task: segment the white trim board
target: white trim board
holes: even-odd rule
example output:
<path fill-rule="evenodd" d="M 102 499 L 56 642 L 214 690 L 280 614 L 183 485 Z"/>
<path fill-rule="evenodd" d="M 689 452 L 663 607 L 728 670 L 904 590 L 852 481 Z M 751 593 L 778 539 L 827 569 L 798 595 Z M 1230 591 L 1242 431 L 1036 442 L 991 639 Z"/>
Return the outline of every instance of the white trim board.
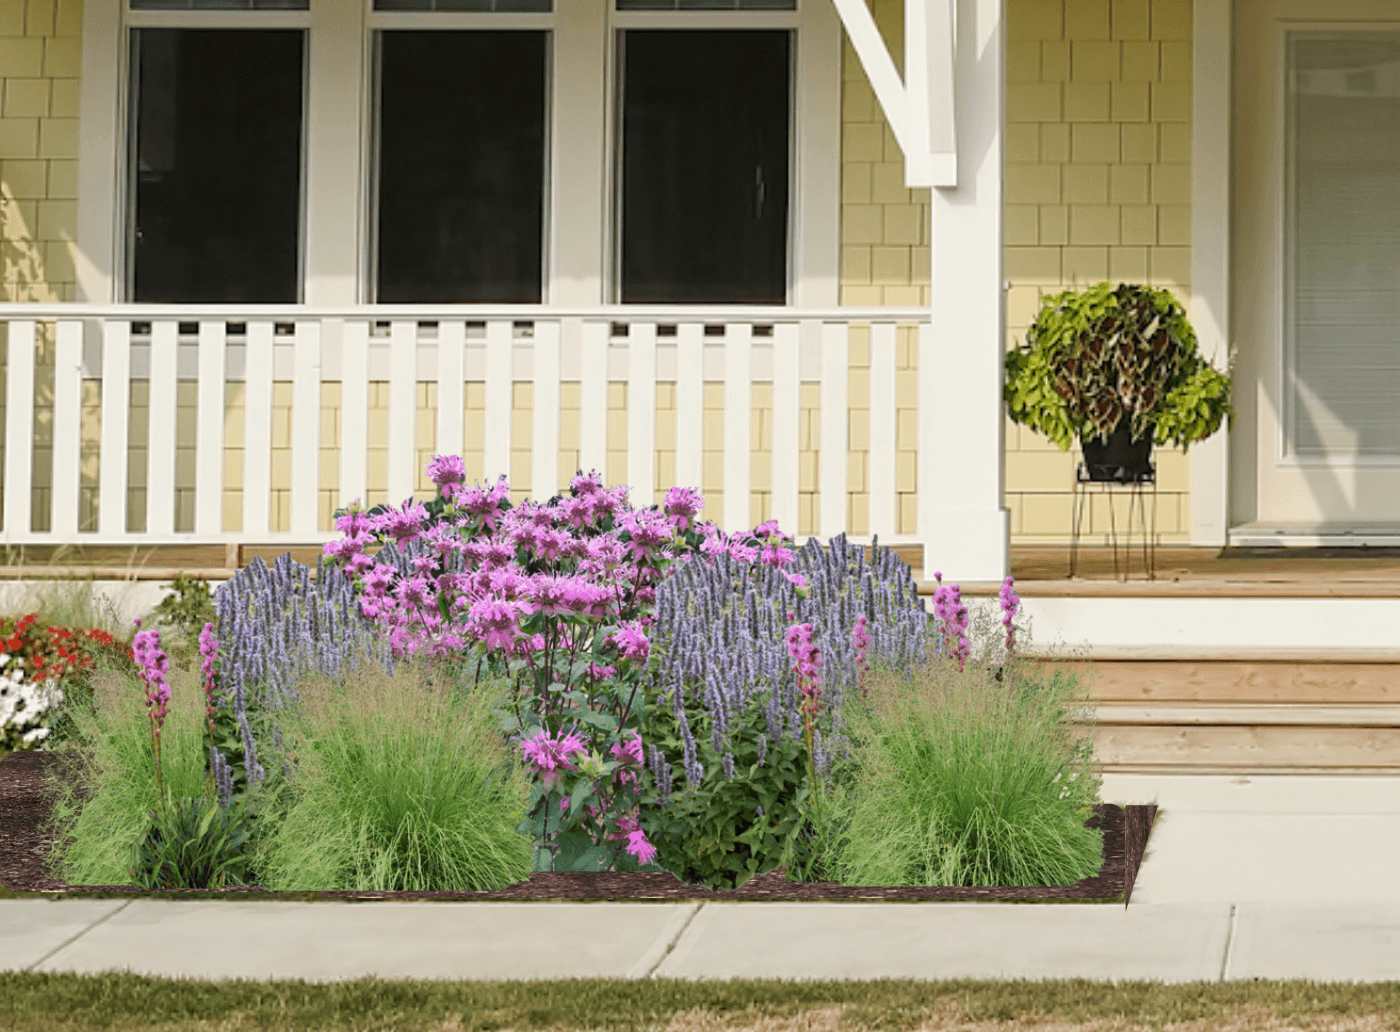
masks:
<path fill-rule="evenodd" d="M 1168 658 L 1202 649 L 1283 651 L 1287 649 L 1334 650 L 1400 650 L 1400 598 L 1289 599 L 1261 598 L 1200 599 L 1156 598 L 1022 598 L 1021 611 L 1029 622 L 1029 635 L 1020 648 L 1027 653 L 1050 658 L 1078 659 L 1088 649 L 1087 658 L 1095 658 L 1097 650 L 1137 649 L 1141 658 Z M 964 599 L 971 615 L 978 608 L 987 610 L 984 620 L 1000 620 L 1000 607 L 997 599 Z"/>

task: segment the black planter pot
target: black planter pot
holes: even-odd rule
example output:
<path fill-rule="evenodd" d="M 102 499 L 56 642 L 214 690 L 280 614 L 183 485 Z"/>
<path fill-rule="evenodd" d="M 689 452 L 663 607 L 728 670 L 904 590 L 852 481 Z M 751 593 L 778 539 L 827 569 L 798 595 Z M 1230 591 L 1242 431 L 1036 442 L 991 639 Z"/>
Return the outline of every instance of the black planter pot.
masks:
<path fill-rule="evenodd" d="M 1080 440 L 1088 481 L 1128 484 L 1143 482 L 1151 478 L 1152 468 L 1150 461 L 1155 424 L 1148 424 L 1143 436 L 1134 443 L 1130 438 L 1130 420 L 1125 416 L 1110 434 L 1106 442 L 1096 435 Z"/>

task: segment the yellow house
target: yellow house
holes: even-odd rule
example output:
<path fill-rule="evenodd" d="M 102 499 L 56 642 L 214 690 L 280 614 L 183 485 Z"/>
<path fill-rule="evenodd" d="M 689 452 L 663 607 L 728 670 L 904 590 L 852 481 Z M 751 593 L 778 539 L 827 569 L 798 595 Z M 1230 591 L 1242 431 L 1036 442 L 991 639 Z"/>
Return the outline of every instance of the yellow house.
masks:
<path fill-rule="evenodd" d="M 581 468 L 630 486 L 634 506 L 658 503 L 671 485 L 700 487 L 707 517 L 733 532 L 773 519 L 796 536 L 878 538 L 965 582 L 999 582 L 1011 543 L 1068 542 L 1076 458 L 1006 421 L 1001 396 L 1003 351 L 1021 341 L 1043 295 L 1105 279 L 1168 286 L 1187 306 L 1205 356 L 1222 369 L 1234 349 L 1236 425 L 1183 453 L 1157 450 L 1156 529 L 1161 544 L 1400 541 L 1400 336 L 1394 155 L 1400 144 L 1400 4 L 1392 0 L 770 0 L 0 0 L 0 328 L 6 342 L 3 525 L 8 542 L 319 542 L 335 538 L 330 512 L 357 496 L 372 504 L 429 493 L 422 466 L 433 452 L 463 453 L 471 479 L 509 478 L 513 500 L 550 498 Z M 1109 508 L 1097 497 L 1085 533 L 1101 542 Z"/>

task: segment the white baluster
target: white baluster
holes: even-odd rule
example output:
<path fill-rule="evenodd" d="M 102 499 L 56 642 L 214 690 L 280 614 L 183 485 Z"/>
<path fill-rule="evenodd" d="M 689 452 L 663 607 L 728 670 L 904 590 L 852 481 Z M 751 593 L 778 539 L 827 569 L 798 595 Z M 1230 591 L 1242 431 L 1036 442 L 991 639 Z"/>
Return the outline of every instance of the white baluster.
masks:
<path fill-rule="evenodd" d="M 652 322 L 631 323 L 628 340 L 628 384 L 627 411 L 628 439 L 627 443 L 629 496 L 634 509 L 641 509 L 654 504 L 656 476 L 655 427 L 656 417 L 656 324 Z"/>
<path fill-rule="evenodd" d="M 439 322 L 437 345 L 437 417 L 435 447 L 435 454 L 460 455 L 463 448 L 465 357 L 465 323 L 457 319 Z"/>
<path fill-rule="evenodd" d="M 388 439 L 388 503 L 396 508 L 413 495 L 417 481 L 416 424 L 417 338 L 417 322 L 408 320 L 395 320 L 391 326 L 390 348 Z"/>
<path fill-rule="evenodd" d="M 584 322 L 581 344 L 580 437 L 579 466 L 585 475 L 595 468 L 602 477 L 605 487 L 607 479 L 607 438 L 608 370 L 610 326 L 606 321 Z"/>
<path fill-rule="evenodd" d="M 76 540 L 78 524 L 78 506 L 81 469 L 81 440 L 82 353 L 83 323 L 75 320 L 62 320 L 56 324 L 56 340 L 52 450 L 50 527 L 56 541 L 67 543 Z"/>
<path fill-rule="evenodd" d="M 99 501 L 99 528 L 103 540 L 112 542 L 127 535 L 129 422 L 130 414 L 130 321 L 116 320 L 102 323 L 102 390 Z M 7 513 L 6 528 L 10 525 Z"/>
<path fill-rule="evenodd" d="M 357 499 L 367 507 L 368 352 L 369 324 L 366 320 L 352 320 L 345 323 L 342 341 L 340 419 L 340 470 L 338 490 L 339 508 L 347 506 Z"/>
<path fill-rule="evenodd" d="M 510 481 L 511 425 L 513 417 L 513 326 L 510 320 L 495 319 L 487 322 L 483 459 L 484 466 L 483 487 L 492 487 L 503 474 Z"/>
<path fill-rule="evenodd" d="M 243 538 L 246 543 L 265 543 L 269 533 L 271 498 L 271 421 L 274 346 L 274 324 L 268 320 L 248 321 L 245 374 L 245 415 L 243 461 Z"/>
<path fill-rule="evenodd" d="M 848 429 L 849 413 L 848 394 L 849 326 L 845 323 L 828 322 L 823 325 L 821 362 L 819 470 L 819 532 L 823 546 L 847 529 L 848 503 Z"/>
<path fill-rule="evenodd" d="M 677 330 L 676 427 L 676 486 L 687 487 L 703 495 L 703 448 L 704 356 L 703 325 L 698 323 L 680 323 Z M 710 506 L 708 512 L 703 508 L 697 518 L 701 520 L 712 519 L 714 506 Z"/>
<path fill-rule="evenodd" d="M 147 450 L 146 534 L 167 540 L 173 535 L 175 510 L 175 462 L 177 439 L 177 343 L 178 323 L 173 320 L 159 320 L 152 323 L 150 360 Z"/>
<path fill-rule="evenodd" d="M 195 529 L 200 539 L 221 536 L 223 532 L 222 508 L 226 405 L 226 323 L 221 319 L 206 319 L 199 323 L 196 448 Z"/>
<path fill-rule="evenodd" d="M 559 492 L 560 408 L 560 324 L 556 321 L 536 321 L 533 358 L 533 404 L 531 489 L 535 499 L 543 504 Z"/>
<path fill-rule="evenodd" d="M 320 323 L 313 321 L 299 321 L 295 324 L 291 443 L 291 531 L 298 541 L 310 541 L 317 536 L 317 502 L 320 484 L 321 333 Z"/>
<path fill-rule="evenodd" d="M 779 323 L 774 330 L 773 361 L 773 424 L 770 475 L 773 518 L 777 520 L 781 531 L 796 537 L 799 516 L 800 467 L 799 447 L 800 409 L 799 324 Z"/>
<path fill-rule="evenodd" d="M 36 324 L 33 320 L 17 320 L 9 323 L 8 336 L 4 520 L 4 531 L 9 541 L 25 541 L 31 537 L 33 422 Z"/>
<path fill-rule="evenodd" d="M 750 530 L 756 522 L 750 519 L 751 499 L 751 458 L 750 449 L 752 410 L 752 325 L 744 323 L 729 323 L 725 328 L 724 403 L 724 526 L 729 533 Z"/>
<path fill-rule="evenodd" d="M 897 326 L 893 323 L 874 323 L 870 329 L 869 423 L 869 450 L 867 456 L 867 467 L 869 471 L 869 505 L 868 532 L 872 535 L 879 534 L 887 539 L 896 533 L 895 437 L 896 433 L 896 348 Z"/>

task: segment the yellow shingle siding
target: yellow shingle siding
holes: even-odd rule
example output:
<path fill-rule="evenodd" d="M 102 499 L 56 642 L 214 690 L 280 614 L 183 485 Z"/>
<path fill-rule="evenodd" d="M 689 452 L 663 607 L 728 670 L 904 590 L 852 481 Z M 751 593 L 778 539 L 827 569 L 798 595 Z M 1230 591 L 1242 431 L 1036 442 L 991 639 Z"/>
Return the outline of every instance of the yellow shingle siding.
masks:
<path fill-rule="evenodd" d="M 844 43 L 842 115 L 842 239 L 841 304 L 855 306 L 889 305 L 902 306 L 929 304 L 928 189 L 910 190 L 904 186 L 904 156 L 848 39 Z M 903 0 L 869 0 L 872 13 L 898 68 L 903 66 Z"/>
<path fill-rule="evenodd" d="M 1172 289 L 1184 301 L 1189 291 L 1190 228 L 1191 6 L 1189 0 L 1008 0 L 1006 183 L 1006 276 L 1009 281 L 1007 347 L 1021 344 L 1042 296 L 1103 279 L 1147 283 Z M 1063 540 L 1070 532 L 1074 451 L 1062 452 L 1042 437 L 1007 422 L 1006 504 L 1011 511 L 1013 540 L 1026 542 Z M 1189 541 L 1189 460 L 1176 449 L 1158 450 L 1157 532 L 1164 543 Z M 1108 499 L 1095 497 L 1085 532 L 1095 542 L 1109 534 Z M 1119 499 L 1115 514 L 1120 534 L 1126 524 L 1126 499 Z"/>
<path fill-rule="evenodd" d="M 1043 296 L 1107 278 L 1167 287 L 1185 302 L 1190 290 L 1191 0 L 1008 0 L 1004 221 L 1008 348 L 1020 344 Z M 903 185 L 903 162 L 857 58 L 847 42 L 844 67 L 843 134 L 842 302 L 849 305 L 927 303 L 928 253 L 926 235 L 928 191 L 908 191 L 905 205 L 888 188 L 895 179 Z M 1071 533 L 1074 451 L 1062 452 L 1047 440 L 1007 421 L 1005 502 L 1011 513 L 1013 542 L 1062 541 Z M 1175 449 L 1157 449 L 1156 530 L 1162 543 L 1189 541 L 1189 458 Z M 902 9 L 898 0 L 871 0 L 875 18 L 897 63 L 902 55 Z M 1094 542 L 1109 533 L 1108 499 L 1095 498 L 1083 533 Z M 1120 535 L 1125 525 L 1126 499 L 1119 499 L 1115 513 Z M 887 188 L 876 198 L 876 168 Z"/>
<path fill-rule="evenodd" d="M 75 282 L 73 252 L 77 213 L 78 93 L 82 12 L 82 0 L 0 0 L 0 301 L 73 301 Z"/>

